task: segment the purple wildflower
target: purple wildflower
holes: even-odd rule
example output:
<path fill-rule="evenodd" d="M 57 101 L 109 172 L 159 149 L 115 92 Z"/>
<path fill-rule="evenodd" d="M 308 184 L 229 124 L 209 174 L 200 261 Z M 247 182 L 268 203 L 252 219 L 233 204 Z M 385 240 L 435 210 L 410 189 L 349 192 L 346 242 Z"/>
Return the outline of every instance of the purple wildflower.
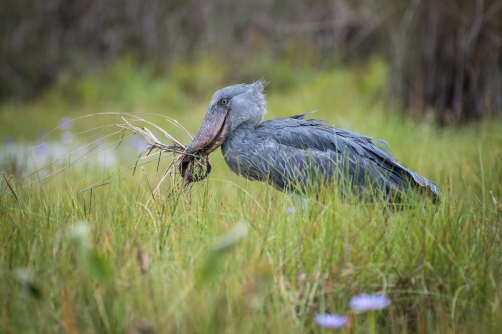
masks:
<path fill-rule="evenodd" d="M 141 138 L 137 137 L 138 136 L 134 136 L 129 139 L 129 145 L 130 147 L 139 151 L 143 151 L 145 148 L 147 144 L 147 142 Z"/>
<path fill-rule="evenodd" d="M 13 145 L 14 144 L 14 140 L 13 137 L 9 136 L 6 136 L 4 139 L 3 144 L 8 147 Z"/>
<path fill-rule="evenodd" d="M 286 210 L 285 210 L 287 214 L 292 214 L 296 212 L 296 209 L 293 207 L 287 207 Z"/>
<path fill-rule="evenodd" d="M 348 322 L 348 317 L 346 316 L 341 316 L 336 314 L 332 314 L 326 313 L 324 314 L 318 314 L 314 316 L 314 320 L 321 326 L 327 328 L 332 328 L 336 329 L 347 326 Z"/>
<path fill-rule="evenodd" d="M 385 295 L 381 294 L 362 294 L 355 296 L 351 299 L 349 303 L 349 307 L 357 311 L 368 311 L 380 309 L 384 308 L 390 304 L 389 299 Z"/>
<path fill-rule="evenodd" d="M 67 117 L 62 117 L 59 121 L 59 128 L 60 126 L 61 130 L 66 131 L 70 130 L 72 126 L 72 122 L 71 118 Z"/>
<path fill-rule="evenodd" d="M 483 227 L 484 231 L 489 232 L 497 232 L 499 228 L 497 227 L 499 226 L 491 226 L 491 229 L 489 226 L 485 226 Z"/>
<path fill-rule="evenodd" d="M 49 148 L 47 144 L 45 143 L 40 143 L 35 149 L 36 154 L 39 155 L 44 156 L 48 154 L 49 152 Z"/>

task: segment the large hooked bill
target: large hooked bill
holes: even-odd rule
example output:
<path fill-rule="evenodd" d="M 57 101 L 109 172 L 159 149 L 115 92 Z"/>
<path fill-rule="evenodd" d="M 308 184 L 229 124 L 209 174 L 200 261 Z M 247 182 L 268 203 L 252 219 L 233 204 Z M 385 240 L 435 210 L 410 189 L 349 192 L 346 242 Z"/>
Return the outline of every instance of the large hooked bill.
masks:
<path fill-rule="evenodd" d="M 227 119 L 229 110 L 219 105 L 215 104 L 209 108 L 199 129 L 194 138 L 185 151 L 186 155 L 183 157 L 179 166 L 179 170 L 186 183 L 198 182 L 205 179 L 212 169 L 209 163 L 208 155 L 221 146 L 228 136 L 229 130 Z"/>

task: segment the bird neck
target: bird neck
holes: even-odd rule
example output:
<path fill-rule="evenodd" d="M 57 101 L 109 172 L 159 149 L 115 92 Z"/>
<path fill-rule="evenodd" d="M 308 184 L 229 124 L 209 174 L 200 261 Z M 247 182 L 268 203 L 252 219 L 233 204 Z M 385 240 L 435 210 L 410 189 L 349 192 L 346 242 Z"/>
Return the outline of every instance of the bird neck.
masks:
<path fill-rule="evenodd" d="M 258 125 L 260 123 L 255 120 L 247 120 L 245 121 L 240 123 L 233 129 L 231 131 L 230 135 L 237 132 L 254 130 Z"/>
<path fill-rule="evenodd" d="M 253 124 L 248 122 L 246 122 L 237 126 L 228 136 L 225 141 L 222 145 L 222 149 L 225 151 L 230 148 L 233 147 L 238 147 L 240 142 L 242 145 L 242 141 L 246 134 L 254 130 L 257 127 Z"/>

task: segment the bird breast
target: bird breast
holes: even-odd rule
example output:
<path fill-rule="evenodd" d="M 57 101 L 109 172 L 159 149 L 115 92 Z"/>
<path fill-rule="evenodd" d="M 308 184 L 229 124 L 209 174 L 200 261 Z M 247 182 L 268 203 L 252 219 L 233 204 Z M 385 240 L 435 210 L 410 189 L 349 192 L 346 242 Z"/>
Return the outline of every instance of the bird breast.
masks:
<path fill-rule="evenodd" d="M 229 168 L 235 173 L 251 179 L 257 179 L 249 174 L 253 174 L 253 165 L 254 167 L 259 159 L 260 161 L 260 152 L 262 152 L 266 146 L 269 146 L 273 144 L 268 144 L 259 137 L 254 137 L 248 133 L 251 130 L 236 130 L 235 132 L 230 134 L 226 141 L 222 145 L 222 153 Z"/>

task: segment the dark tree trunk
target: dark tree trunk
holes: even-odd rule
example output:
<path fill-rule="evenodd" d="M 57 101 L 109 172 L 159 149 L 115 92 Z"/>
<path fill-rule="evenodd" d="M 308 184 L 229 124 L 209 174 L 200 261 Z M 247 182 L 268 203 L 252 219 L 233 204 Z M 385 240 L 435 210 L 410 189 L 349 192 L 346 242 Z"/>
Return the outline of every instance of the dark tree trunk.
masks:
<path fill-rule="evenodd" d="M 392 72 L 393 93 L 397 97 L 404 100 L 407 114 L 436 121 L 441 125 L 457 124 L 484 118 L 490 115 L 502 115 L 502 0 L 448 0 L 444 1 L 430 0 L 411 0 L 400 20 L 397 36 Z"/>

